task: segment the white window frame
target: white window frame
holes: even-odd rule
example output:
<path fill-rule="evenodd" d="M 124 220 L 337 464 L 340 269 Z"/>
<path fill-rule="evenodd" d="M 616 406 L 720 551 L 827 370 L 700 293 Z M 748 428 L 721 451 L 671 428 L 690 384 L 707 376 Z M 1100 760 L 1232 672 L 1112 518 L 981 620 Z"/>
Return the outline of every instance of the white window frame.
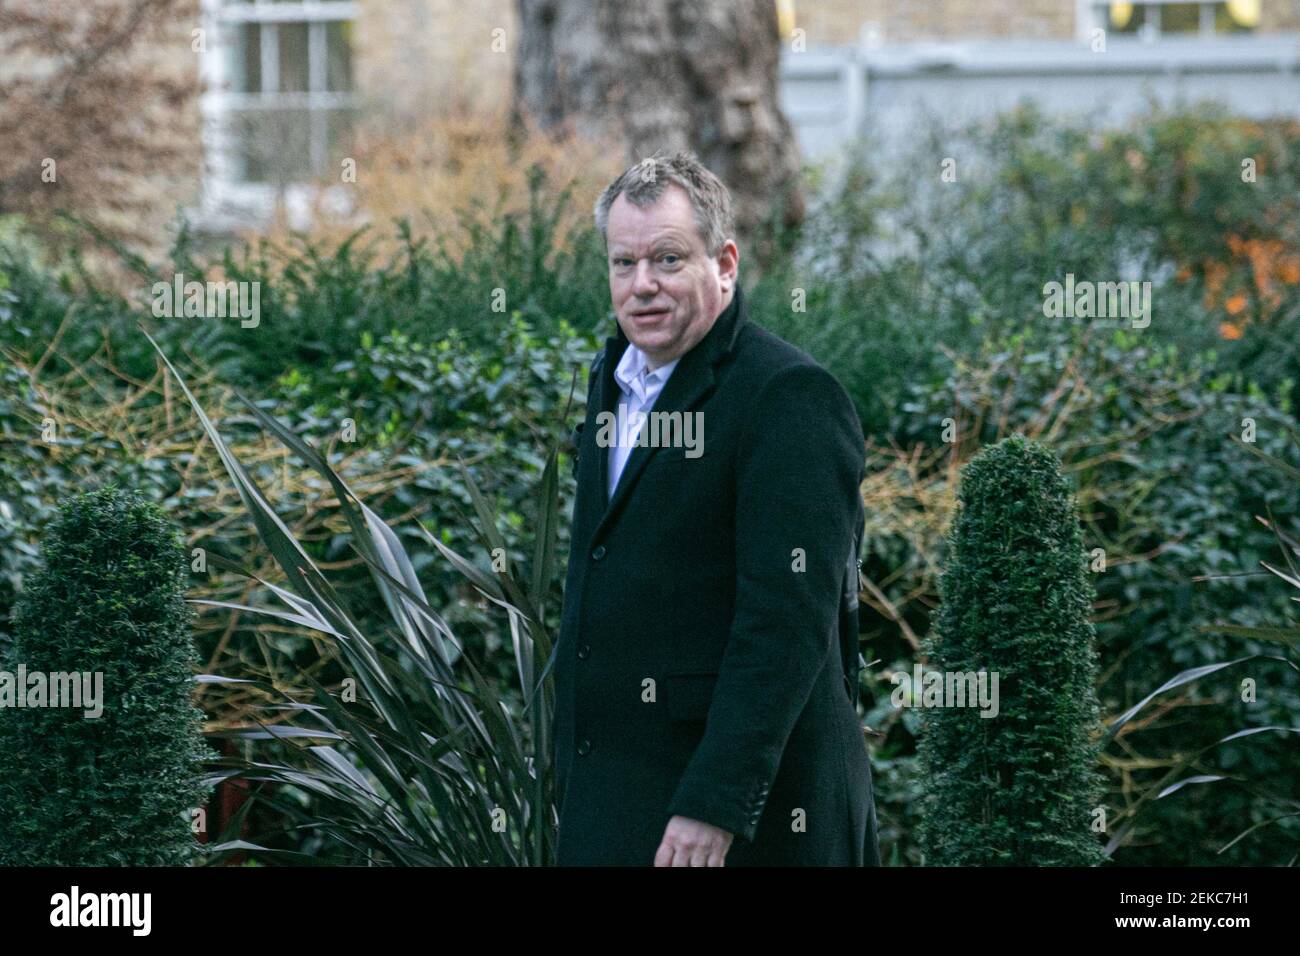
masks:
<path fill-rule="evenodd" d="M 318 192 L 314 186 L 292 182 L 282 189 L 275 184 L 250 182 L 236 178 L 238 148 L 229 120 L 238 108 L 274 103 L 279 106 L 324 110 L 359 106 L 360 97 L 355 88 L 347 92 L 327 92 L 324 64 L 325 23 L 360 19 L 360 3 L 353 0 L 246 0 L 234 3 L 223 0 L 201 0 L 200 17 L 207 40 L 199 61 L 203 90 L 200 100 L 205 164 L 200 215 L 205 224 L 220 231 L 267 219 L 281 197 L 293 228 L 304 228 L 309 222 L 309 212 Z M 309 23 L 310 71 L 308 92 L 276 92 L 279 76 L 276 45 L 267 43 L 265 32 L 260 50 L 264 93 L 240 93 L 231 89 L 235 78 L 227 74 L 229 45 L 237 41 L 237 31 L 246 23 Z M 324 131 L 313 122 L 310 144 L 318 167 L 323 159 Z"/>
<path fill-rule="evenodd" d="M 1124 39 L 1134 39 L 1150 42 L 1171 38 L 1193 38 L 1203 40 L 1221 38 L 1226 35 L 1216 32 L 1214 10 L 1225 0 L 1132 0 L 1134 7 L 1147 7 L 1156 8 L 1157 20 L 1154 30 L 1148 33 L 1139 33 L 1135 36 L 1124 35 Z M 1199 30 L 1193 34 L 1164 34 L 1159 27 L 1159 8 L 1165 5 L 1192 3 L 1199 3 Z M 1082 40 L 1090 39 L 1091 30 L 1099 28 L 1105 29 L 1107 21 L 1105 11 L 1110 5 L 1109 0 L 1076 0 L 1076 36 Z"/>

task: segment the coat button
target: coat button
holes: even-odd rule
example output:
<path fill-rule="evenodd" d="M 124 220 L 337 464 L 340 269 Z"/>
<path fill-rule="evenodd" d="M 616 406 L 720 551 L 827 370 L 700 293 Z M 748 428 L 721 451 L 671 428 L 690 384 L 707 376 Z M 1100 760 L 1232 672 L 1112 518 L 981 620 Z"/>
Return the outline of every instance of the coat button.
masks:
<path fill-rule="evenodd" d="M 585 738 L 577 744 L 577 753 L 581 756 L 587 755 L 591 749 L 591 744 L 590 740 Z"/>
<path fill-rule="evenodd" d="M 601 545 L 596 547 L 591 554 L 592 559 L 596 561 L 603 559 L 607 552 L 606 546 Z"/>
<path fill-rule="evenodd" d="M 577 655 L 579 659 L 586 660 L 590 655 L 590 646 L 587 644 L 581 644 L 577 650 Z"/>

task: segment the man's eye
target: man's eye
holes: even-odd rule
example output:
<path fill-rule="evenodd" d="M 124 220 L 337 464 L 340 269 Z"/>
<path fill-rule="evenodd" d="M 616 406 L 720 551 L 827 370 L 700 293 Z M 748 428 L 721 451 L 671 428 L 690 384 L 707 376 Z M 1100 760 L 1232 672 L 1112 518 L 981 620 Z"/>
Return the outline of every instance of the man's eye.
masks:
<path fill-rule="evenodd" d="M 679 257 L 675 254 L 665 254 L 662 258 L 662 260 L 665 264 L 674 265 L 679 261 Z"/>

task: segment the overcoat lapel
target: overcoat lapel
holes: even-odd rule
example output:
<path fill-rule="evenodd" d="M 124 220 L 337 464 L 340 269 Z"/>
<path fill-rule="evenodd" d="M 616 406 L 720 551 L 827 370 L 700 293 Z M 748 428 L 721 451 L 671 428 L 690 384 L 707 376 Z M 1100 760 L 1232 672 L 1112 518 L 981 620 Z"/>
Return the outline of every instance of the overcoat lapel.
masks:
<path fill-rule="evenodd" d="M 653 406 L 652 412 L 690 412 L 707 397 L 714 387 L 714 368 L 731 349 L 747 317 L 741 289 L 737 283 L 732 300 L 702 340 L 682 357 Z M 642 471 L 660 448 L 647 444 L 634 446 L 593 538 L 598 539 L 610 523 L 615 520 Z M 628 340 L 620 327 L 616 336 L 608 338 L 600 383 L 599 410 L 615 414 L 620 389 L 614 377 L 614 370 L 627 347 Z M 602 499 L 607 497 L 609 473 L 609 449 L 598 447 Z"/>

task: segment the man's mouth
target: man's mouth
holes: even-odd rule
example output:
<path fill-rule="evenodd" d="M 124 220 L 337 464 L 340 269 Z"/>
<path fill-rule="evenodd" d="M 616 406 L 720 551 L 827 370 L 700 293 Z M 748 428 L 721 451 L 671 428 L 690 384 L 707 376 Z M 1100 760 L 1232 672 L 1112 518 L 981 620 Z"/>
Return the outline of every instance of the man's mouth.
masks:
<path fill-rule="evenodd" d="M 656 310 L 642 310 L 631 312 L 632 317 L 640 322 L 652 322 L 663 318 L 669 315 L 669 310 L 665 309 L 660 309 Z"/>

